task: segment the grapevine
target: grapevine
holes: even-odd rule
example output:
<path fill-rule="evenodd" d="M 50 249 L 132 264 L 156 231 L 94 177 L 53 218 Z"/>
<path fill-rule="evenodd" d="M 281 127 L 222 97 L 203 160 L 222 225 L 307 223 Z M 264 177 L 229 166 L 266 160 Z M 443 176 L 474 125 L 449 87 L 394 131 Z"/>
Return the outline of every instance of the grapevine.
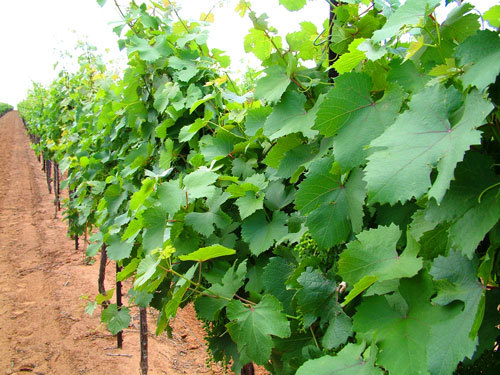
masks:
<path fill-rule="evenodd" d="M 86 253 L 90 258 L 102 251 L 119 266 L 118 281 L 131 279 L 135 304 L 159 310 L 156 334 L 168 330 L 179 309 L 193 301 L 198 317 L 204 322 L 212 357 L 238 372 L 249 362 L 264 366 L 272 374 L 326 374 L 336 370 L 349 374 L 451 374 L 493 351 L 498 334 L 498 292 L 500 234 L 498 89 L 500 68 L 498 7 L 481 15 L 489 27 L 485 28 L 472 4 L 457 5 L 440 24 L 437 20 L 438 0 L 406 0 L 405 4 L 351 0 L 332 6 L 333 16 L 325 15 L 325 33 L 306 20 L 283 39 L 263 14 L 256 14 L 250 1 L 239 1 L 238 14 L 249 17 L 253 25 L 243 42 L 246 50 L 262 61 L 263 71 L 242 81 L 229 74 L 230 60 L 222 51 L 208 48 L 205 21 L 182 20 L 174 2 L 131 3 L 116 31 L 128 56 L 128 66 L 120 76 L 108 71 L 91 49 L 83 52 L 78 73 L 62 72 L 50 87 L 36 85 L 20 107 L 37 153 L 59 164 L 72 198 L 63 202 L 72 235 L 92 234 Z M 105 302 L 102 319 L 113 334 L 129 326 L 129 307 L 120 308 L 101 293 L 99 303 Z M 307 0 L 279 0 L 289 11 L 301 11 Z"/>

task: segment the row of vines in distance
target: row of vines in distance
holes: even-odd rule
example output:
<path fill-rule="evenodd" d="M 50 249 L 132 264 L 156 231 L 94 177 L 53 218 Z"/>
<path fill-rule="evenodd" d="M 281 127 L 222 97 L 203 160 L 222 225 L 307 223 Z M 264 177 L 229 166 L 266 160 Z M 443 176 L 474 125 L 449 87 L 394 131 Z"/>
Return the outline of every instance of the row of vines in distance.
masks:
<path fill-rule="evenodd" d="M 0 117 L 4 115 L 6 113 L 12 110 L 13 110 L 13 106 L 9 104 L 0 102 Z"/>
<path fill-rule="evenodd" d="M 481 15 L 468 3 L 454 6 L 441 24 L 435 19 L 440 0 L 407 0 L 402 6 L 397 2 L 349 0 L 333 7 L 333 17 L 325 19 L 325 33 L 306 20 L 283 39 L 263 14 L 255 14 L 249 1 L 239 1 L 236 11 L 254 22 L 243 42 L 246 50 L 261 60 L 264 70 L 259 76 L 236 80 L 229 75 L 230 59 L 220 50 L 207 48 L 205 21 L 180 20 L 174 2 L 131 3 L 116 31 L 129 63 L 121 78 L 109 72 L 90 49 L 83 52 L 78 73 L 62 72 L 50 87 L 36 86 L 19 107 L 30 132 L 40 139 L 35 151 L 59 163 L 72 197 L 64 205 L 72 236 L 94 231 L 86 254 L 92 258 L 102 249 L 121 267 L 117 280 L 133 280 L 129 304 L 158 309 L 157 334 L 168 329 L 179 308 L 192 301 L 204 325 L 211 358 L 238 371 L 250 361 L 266 367 L 271 374 L 327 374 L 337 371 L 347 374 L 451 374 L 470 365 L 486 352 L 491 356 L 498 334 L 500 218 L 499 89 L 500 56 L 499 5 Z M 108 302 L 101 316 L 114 334 L 129 325 L 129 309 Z M 305 0 L 279 0 L 291 12 L 307 6 Z M 339 74 L 332 83 L 327 75 L 330 69 Z M 330 62 L 328 48 L 339 57 Z M 89 312 L 98 306 L 92 301 Z"/>

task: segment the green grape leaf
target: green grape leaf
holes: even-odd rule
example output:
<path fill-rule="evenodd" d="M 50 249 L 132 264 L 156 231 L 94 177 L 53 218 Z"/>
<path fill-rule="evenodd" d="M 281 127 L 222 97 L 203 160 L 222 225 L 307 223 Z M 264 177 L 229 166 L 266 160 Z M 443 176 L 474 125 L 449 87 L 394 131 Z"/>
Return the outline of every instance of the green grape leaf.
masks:
<path fill-rule="evenodd" d="M 343 311 L 339 310 L 339 312 L 333 315 L 328 324 L 328 327 L 323 336 L 321 340 L 322 345 L 327 349 L 333 349 L 337 347 L 346 343 L 349 337 L 353 335 L 352 326 L 352 321 L 350 317 L 346 315 Z"/>
<path fill-rule="evenodd" d="M 438 280 L 437 289 L 437 295 L 432 301 L 438 304 L 447 305 L 456 300 L 464 302 L 463 311 L 461 306 L 449 306 L 455 310 L 462 310 L 458 314 L 449 319 L 437 321 L 432 328 L 432 335 L 429 347 L 429 369 L 431 373 L 440 375 L 449 374 L 455 370 L 457 363 L 463 360 L 467 355 L 470 359 L 476 350 L 477 338 L 477 331 L 471 334 L 481 301 L 484 295 L 484 290 L 476 276 L 478 263 L 476 258 L 472 262 L 456 251 L 450 251 L 446 257 L 440 256 L 434 260 L 430 272 L 434 280 Z"/>
<path fill-rule="evenodd" d="M 233 298 L 235 293 L 242 287 L 247 273 L 246 261 L 244 261 L 235 269 L 236 264 L 229 268 L 224 275 L 220 283 L 212 285 L 206 292 L 214 296 L 203 296 L 195 301 L 195 307 L 200 317 L 210 320 L 214 320 L 218 312 L 229 304 Z"/>
<path fill-rule="evenodd" d="M 325 313 L 329 315 L 331 309 L 326 308 L 326 306 L 337 306 L 336 297 L 336 289 L 337 285 L 332 281 L 328 279 L 317 270 L 313 270 L 310 266 L 300 276 L 297 280 L 302 287 L 297 293 L 297 307 L 302 313 L 304 317 L 304 327 L 308 328 L 320 317 L 325 318 Z"/>
<path fill-rule="evenodd" d="M 167 225 L 168 214 L 160 205 L 159 207 L 151 207 L 144 211 L 142 215 L 144 228 L 146 229 L 143 235 L 143 248 L 146 253 L 154 249 L 163 247 L 165 232 Z"/>
<path fill-rule="evenodd" d="M 245 128 L 245 133 L 248 135 L 253 137 L 259 129 L 263 128 L 265 121 L 272 111 L 272 107 L 260 107 L 258 108 L 253 108 L 249 110 L 246 117 Z"/>
<path fill-rule="evenodd" d="M 429 190 L 429 197 L 434 197 L 437 202 L 441 201 L 453 177 L 456 164 L 462 160 L 465 152 L 474 144 L 480 144 L 481 132 L 475 129 L 482 124 L 486 116 L 492 109 L 492 104 L 485 100 L 479 92 L 473 91 L 466 97 L 461 118 L 453 125 L 451 116 L 461 105 L 460 93 L 452 87 L 446 88 L 436 85 L 425 89 L 414 95 L 409 105 L 410 109 L 406 111 L 397 118 L 396 122 L 370 144 L 374 151 L 368 158 L 369 161 L 365 170 L 365 179 L 367 183 L 369 201 L 394 204 L 399 201 L 403 203 L 414 197 L 419 198 Z M 431 188 L 430 172 L 433 166 L 437 166 L 438 174 Z"/>
<path fill-rule="evenodd" d="M 136 210 L 143 205 L 147 198 L 150 196 L 154 189 L 155 185 L 155 179 L 146 178 L 142 183 L 141 188 L 133 194 L 130 200 L 130 210 Z"/>
<path fill-rule="evenodd" d="M 110 304 L 102 313 L 101 318 L 101 322 L 106 323 L 109 331 L 114 335 L 121 331 L 129 327 L 130 321 L 130 311 L 127 307 L 123 307 L 123 305 L 119 311 L 116 304 Z"/>
<path fill-rule="evenodd" d="M 395 58 L 389 64 L 390 70 L 388 74 L 387 80 L 390 82 L 396 83 L 402 87 L 407 91 L 411 91 L 416 92 L 424 88 L 430 77 L 419 70 L 413 61 L 408 60 L 403 63 L 401 59 Z"/>
<path fill-rule="evenodd" d="M 469 37 L 461 44 L 456 48 L 455 55 L 459 60 L 462 65 L 473 64 L 468 68 L 463 76 L 463 81 L 465 86 L 472 85 L 483 91 L 489 84 L 493 83 L 500 72 L 500 36 L 496 33 L 490 30 L 482 30 Z"/>
<path fill-rule="evenodd" d="M 351 121 L 362 121 L 356 118 L 359 117 L 364 118 L 363 114 L 368 108 L 374 104 L 370 96 L 371 81 L 369 76 L 363 73 L 348 73 L 338 77 L 333 88 L 328 93 L 317 114 L 314 129 L 318 129 L 322 135 L 329 136 L 335 135 L 341 129 L 351 123 Z"/>
<path fill-rule="evenodd" d="M 122 242 L 119 235 L 111 235 L 108 241 L 109 245 L 106 250 L 109 259 L 114 260 L 121 260 L 130 257 L 133 247 L 133 241 L 126 241 Z"/>
<path fill-rule="evenodd" d="M 266 75 L 258 80 L 256 86 L 254 96 L 256 100 L 263 99 L 269 102 L 277 102 L 281 97 L 286 90 L 289 85 L 291 81 L 286 72 L 285 68 L 278 65 L 274 65 L 264 70 Z"/>
<path fill-rule="evenodd" d="M 291 305 L 293 296 L 295 295 L 295 291 L 291 289 L 287 289 L 285 285 L 289 277 L 294 270 L 294 267 L 283 258 L 279 257 L 273 257 L 269 259 L 269 264 L 264 269 L 262 280 L 265 291 L 276 297 L 282 303 L 285 312 L 290 313 L 293 311 Z"/>
<path fill-rule="evenodd" d="M 350 169 L 365 163 L 365 160 L 368 154 L 367 146 L 376 138 L 384 132 L 384 130 L 394 122 L 398 113 L 402 103 L 403 93 L 399 87 L 393 86 L 388 89 L 380 100 L 376 102 L 372 102 L 367 106 L 360 107 L 350 114 L 349 122 L 338 130 L 337 134 L 334 138 L 334 154 L 338 163 L 345 169 Z M 365 86 L 362 95 L 370 101 L 369 86 Z M 334 89 L 339 89 L 337 84 Z M 353 90 L 352 86 L 349 90 Z"/>
<path fill-rule="evenodd" d="M 368 338 L 376 337 L 377 343 L 380 349 L 378 356 L 377 363 L 382 366 L 391 373 L 398 374 L 427 374 L 427 365 L 428 347 L 433 333 L 432 325 L 443 317 L 442 308 L 431 304 L 430 299 L 433 293 L 432 282 L 426 274 L 420 274 L 412 279 L 402 279 L 400 283 L 400 293 L 404 300 L 402 306 L 392 305 L 388 302 L 387 298 L 383 296 L 368 297 L 360 304 L 353 318 L 354 331 Z"/>
<path fill-rule="evenodd" d="M 276 176 L 282 178 L 291 178 L 289 182 L 296 183 L 297 173 L 299 173 L 299 177 L 304 171 L 306 165 L 316 157 L 318 156 L 317 150 L 313 145 L 309 144 L 302 144 L 286 152 L 284 156 L 281 161 L 277 171 Z"/>
<path fill-rule="evenodd" d="M 306 0 L 279 0 L 279 3 L 284 6 L 290 11 L 296 11 L 301 9 L 305 6 L 306 2 Z"/>
<path fill-rule="evenodd" d="M 341 75 L 351 71 L 358 66 L 358 64 L 366 58 L 365 52 L 358 49 L 358 46 L 366 40 L 362 38 L 359 38 L 350 43 L 348 47 L 348 52 L 341 55 L 339 59 L 333 64 L 333 68 Z"/>
<path fill-rule="evenodd" d="M 287 218 L 286 214 L 280 211 L 274 211 L 271 222 L 267 221 L 265 214 L 263 210 L 260 210 L 255 213 L 243 221 L 241 232 L 243 240 L 248 243 L 252 254 L 257 256 L 268 249 L 275 244 L 276 241 L 287 235 L 288 231 L 286 226 Z"/>
<path fill-rule="evenodd" d="M 240 140 L 236 136 L 229 132 L 224 130 L 218 132 L 215 136 L 211 136 L 207 135 L 202 137 L 199 143 L 200 147 L 200 151 L 203 155 L 205 160 L 208 162 L 221 159 L 225 157 L 229 154 L 234 151 L 234 147 Z"/>
<path fill-rule="evenodd" d="M 298 51 L 298 56 L 304 60 L 313 59 L 317 53 L 318 49 L 313 43 L 318 35 L 316 25 L 310 22 L 301 22 L 301 31 L 290 33 L 286 35 L 286 40 L 291 50 Z"/>
<path fill-rule="evenodd" d="M 366 275 L 368 276 L 363 276 L 360 280 L 355 283 L 353 288 L 345 298 L 342 304 L 342 308 L 343 307 L 349 303 L 355 298 L 371 286 L 377 281 L 378 277 L 376 276 L 372 276 Z"/>
<path fill-rule="evenodd" d="M 179 180 L 170 180 L 160 184 L 157 189 L 158 198 L 161 204 L 165 211 L 172 215 L 173 215 L 180 209 L 183 204 L 186 204 L 186 197 L 185 193 L 179 186 Z"/>
<path fill-rule="evenodd" d="M 238 207 L 241 219 L 243 220 L 251 215 L 258 210 L 263 209 L 264 195 L 256 196 L 252 192 L 247 192 L 245 196 L 239 198 L 234 202 Z"/>
<path fill-rule="evenodd" d="M 500 5 L 494 5 L 488 10 L 483 14 L 483 18 L 488 21 L 488 23 L 492 26 L 496 28 L 500 28 Z"/>
<path fill-rule="evenodd" d="M 363 214 L 363 204 L 365 196 L 364 183 L 362 179 L 362 173 L 359 169 L 353 171 L 348 181 L 344 183 L 341 175 L 329 173 L 333 162 L 331 158 L 325 158 L 312 163 L 307 178 L 300 184 L 295 200 L 295 204 L 302 214 L 307 215 L 306 223 L 314 239 L 320 247 L 327 248 L 346 241 L 351 231 L 358 233 L 361 229 Z"/>
<path fill-rule="evenodd" d="M 127 198 L 127 192 L 122 190 L 119 185 L 114 184 L 109 186 L 104 193 L 104 199 L 105 199 L 108 211 L 111 214 L 115 214 L 118 210 L 121 205 Z"/>
<path fill-rule="evenodd" d="M 296 375 L 334 375 L 338 374 L 345 375 L 382 375 L 385 373 L 382 369 L 375 367 L 369 361 L 365 361 L 362 355 L 365 350 L 366 345 L 363 343 L 357 345 L 355 344 L 349 343 L 340 351 L 334 356 L 324 356 L 315 359 L 311 359 L 306 362 L 297 370 Z"/>
<path fill-rule="evenodd" d="M 116 274 L 116 281 L 122 281 L 128 278 L 133 275 L 137 268 L 141 260 L 137 258 L 133 258 L 125 267 L 123 267 L 121 271 Z"/>
<path fill-rule="evenodd" d="M 151 302 L 153 298 L 153 294 L 151 294 L 145 291 L 138 291 L 132 288 L 131 290 L 130 288 L 127 294 L 130 298 L 130 302 L 144 308 L 148 307 Z"/>
<path fill-rule="evenodd" d="M 265 199 L 264 203 L 266 207 L 272 210 L 278 210 L 283 208 L 294 201 L 295 189 L 291 189 L 290 187 L 286 188 L 282 182 L 278 181 L 272 181 L 269 185 L 265 192 Z"/>
<path fill-rule="evenodd" d="M 451 182 L 450 188 L 439 205 L 435 200 L 429 201 L 425 210 L 425 219 L 431 222 L 454 221 L 462 216 L 469 210 L 478 204 L 478 199 L 482 192 L 490 186 L 496 184 L 499 180 L 491 167 L 494 163 L 492 158 L 478 152 L 471 151 L 467 152 L 463 161 L 457 165 L 455 172 L 455 180 Z"/>
<path fill-rule="evenodd" d="M 187 82 L 197 74 L 198 70 L 195 63 L 191 59 L 187 60 L 188 59 L 182 59 L 176 56 L 169 57 L 169 67 L 170 67 L 178 71 L 174 73 L 174 77 L 181 81 Z"/>
<path fill-rule="evenodd" d="M 214 225 L 221 227 L 225 224 L 226 220 L 218 214 L 213 212 L 191 212 L 186 215 L 185 220 L 186 224 L 190 225 L 195 231 L 207 237 L 214 233 Z"/>
<path fill-rule="evenodd" d="M 181 93 L 178 83 L 168 82 L 156 90 L 154 94 L 154 107 L 158 112 L 163 113 L 167 107 L 170 101 L 175 98 Z"/>
<path fill-rule="evenodd" d="M 157 267 L 160 263 L 161 259 L 157 258 L 157 255 L 149 254 L 141 260 L 137 268 L 137 277 L 134 283 L 134 287 L 139 287 L 143 285 L 156 273 Z"/>
<path fill-rule="evenodd" d="M 273 45 L 271 40 L 267 37 L 264 31 L 251 28 L 249 34 L 244 37 L 244 48 L 246 53 L 253 52 L 256 57 L 262 61 L 263 61 L 269 58 L 273 49 Z"/>
<path fill-rule="evenodd" d="M 150 45 L 148 40 L 141 38 L 137 36 L 133 36 L 129 38 L 130 42 L 128 49 L 129 54 L 133 52 L 137 51 L 141 59 L 148 62 L 154 62 L 162 57 L 166 57 L 171 55 L 173 51 L 166 42 L 165 38 L 158 38 L 158 40 L 153 47 Z"/>
<path fill-rule="evenodd" d="M 169 301 L 165 304 L 162 313 L 165 315 L 163 316 L 167 321 L 175 317 L 185 294 L 191 284 L 188 280 L 192 280 L 194 274 L 198 267 L 195 263 L 183 276 L 185 277 L 179 279 L 175 285 L 172 297 L 167 300 Z"/>
<path fill-rule="evenodd" d="M 360 73 L 348 73 L 337 78 L 335 86 L 329 91 L 318 112 L 314 129 L 320 130 L 321 134 L 328 136 L 335 135 L 334 142 L 334 152 L 336 159 L 343 168 L 349 169 L 364 163 L 368 151 L 366 149 L 372 140 L 381 135 L 386 128 L 394 122 L 401 106 L 403 94 L 400 88 L 393 86 L 387 91 L 382 99 L 376 102 L 370 97 L 371 80 L 368 75 Z"/>
<path fill-rule="evenodd" d="M 380 42 L 387 38 L 391 38 L 398 35 L 400 30 L 404 26 L 411 26 L 419 24 L 422 18 L 432 12 L 433 8 L 440 4 L 440 0 L 408 0 L 392 14 L 382 28 L 374 32 L 372 39 L 376 42 Z"/>
<path fill-rule="evenodd" d="M 297 133 L 293 133 L 283 137 L 279 138 L 276 143 L 267 154 L 265 159 L 263 161 L 265 164 L 277 170 L 281 161 L 284 157 L 287 152 L 303 143 Z"/>
<path fill-rule="evenodd" d="M 189 174 L 185 177 L 183 181 L 190 201 L 191 201 L 197 198 L 206 197 L 212 195 L 216 188 L 212 184 L 217 181 L 218 175 L 214 172 L 205 167 L 202 167 L 197 170 Z"/>
<path fill-rule="evenodd" d="M 473 13 L 463 15 L 474 8 L 470 3 L 463 3 L 461 6 L 452 10 L 445 21 L 442 25 L 442 35 L 443 39 L 453 40 L 461 43 L 468 37 L 474 34 L 480 27 L 479 18 L 479 14 L 471 14 Z"/>
<path fill-rule="evenodd" d="M 243 363 L 251 361 L 261 365 L 265 364 L 269 360 L 273 346 L 273 343 L 271 335 L 283 338 L 290 336 L 291 333 L 289 323 L 282 312 L 282 307 L 279 301 L 274 297 L 266 294 L 256 306 L 246 307 L 240 300 L 233 300 L 227 307 L 227 316 L 231 320 L 226 326 L 232 338 L 236 342 Z"/>
<path fill-rule="evenodd" d="M 189 261 L 204 262 L 211 259 L 217 258 L 223 256 L 233 255 L 237 252 L 233 249 L 230 249 L 218 244 L 210 246 L 201 248 L 189 254 L 185 255 L 180 255 L 179 258 L 183 261 Z"/>
<path fill-rule="evenodd" d="M 452 224 L 449 230 L 449 236 L 453 247 L 459 250 L 469 258 L 472 258 L 474 252 L 487 233 L 490 231 L 500 218 L 500 202 L 498 197 L 491 192 L 482 198 L 481 203 L 475 205 L 470 209 L 460 218 L 456 222 Z"/>
<path fill-rule="evenodd" d="M 306 96 L 300 92 L 294 91 L 288 91 L 283 94 L 280 102 L 274 107 L 273 112 L 269 115 L 264 124 L 264 133 L 269 139 L 273 140 L 289 134 L 300 132 L 306 137 L 313 138 L 318 132 L 312 129 L 316 116 L 322 100 L 319 98 L 314 107 L 307 112 L 304 108 L 306 101 Z"/>
<path fill-rule="evenodd" d="M 375 276 L 380 281 L 406 277 L 411 277 L 417 274 L 423 265 L 422 259 L 417 258 L 418 246 L 414 247 L 409 245 L 405 251 L 400 255 L 396 252 L 396 246 L 401 236 L 401 231 L 394 223 L 387 227 L 380 226 L 375 229 L 370 229 L 362 232 L 357 235 L 357 240 L 348 243 L 347 248 L 340 256 L 339 263 L 339 275 L 350 285 L 357 283 L 367 276 Z"/>

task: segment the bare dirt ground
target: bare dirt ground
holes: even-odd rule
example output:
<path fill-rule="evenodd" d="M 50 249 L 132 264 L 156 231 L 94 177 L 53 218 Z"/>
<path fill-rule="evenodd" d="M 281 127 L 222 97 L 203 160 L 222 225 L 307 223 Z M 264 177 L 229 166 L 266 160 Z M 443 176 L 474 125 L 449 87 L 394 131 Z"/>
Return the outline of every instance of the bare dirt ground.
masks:
<path fill-rule="evenodd" d="M 0 374 L 77 375 L 118 375 L 139 374 L 139 353 L 138 312 L 130 328 L 124 332 L 124 346 L 122 350 L 115 349 L 116 340 L 100 323 L 98 311 L 92 318 L 84 313 L 86 302 L 80 299 L 84 294 L 94 298 L 97 294 L 98 262 L 90 266 L 85 264 L 82 252 L 75 252 L 73 241 L 66 237 L 66 225 L 60 218 L 54 219 L 53 195 L 49 195 L 41 166 L 31 149 L 21 120 L 16 112 L 12 111 L 0 118 Z M 173 338 L 169 339 L 166 335 L 149 337 L 149 375 L 173 374 L 218 374 L 223 372 L 218 367 L 207 368 L 205 363 L 207 358 L 200 323 L 195 319 L 193 309 L 188 307 L 180 313 L 174 324 Z M 113 288 L 113 273 L 107 275 L 107 288 Z M 150 327 L 155 327 L 154 318 L 150 315 Z M 107 270 L 114 271 L 114 265 L 110 264 Z"/>

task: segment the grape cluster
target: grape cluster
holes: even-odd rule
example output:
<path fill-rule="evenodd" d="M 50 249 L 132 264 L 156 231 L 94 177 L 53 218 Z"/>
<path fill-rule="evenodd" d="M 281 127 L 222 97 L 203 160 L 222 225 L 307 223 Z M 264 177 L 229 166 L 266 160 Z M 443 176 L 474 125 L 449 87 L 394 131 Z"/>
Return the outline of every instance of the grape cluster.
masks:
<path fill-rule="evenodd" d="M 338 257 L 339 249 L 335 247 L 333 248 L 324 248 L 320 247 L 316 241 L 311 236 L 310 232 L 305 232 L 301 237 L 298 243 L 296 244 L 294 249 L 298 255 L 299 259 L 310 258 L 315 258 L 319 259 L 322 269 L 327 270 L 331 268 L 335 263 Z"/>
<path fill-rule="evenodd" d="M 305 232 L 301 237 L 298 243 L 295 247 L 295 250 L 298 254 L 300 258 L 303 258 L 313 256 L 317 256 L 319 252 L 319 248 L 318 245 L 311 236 L 309 232 Z"/>

